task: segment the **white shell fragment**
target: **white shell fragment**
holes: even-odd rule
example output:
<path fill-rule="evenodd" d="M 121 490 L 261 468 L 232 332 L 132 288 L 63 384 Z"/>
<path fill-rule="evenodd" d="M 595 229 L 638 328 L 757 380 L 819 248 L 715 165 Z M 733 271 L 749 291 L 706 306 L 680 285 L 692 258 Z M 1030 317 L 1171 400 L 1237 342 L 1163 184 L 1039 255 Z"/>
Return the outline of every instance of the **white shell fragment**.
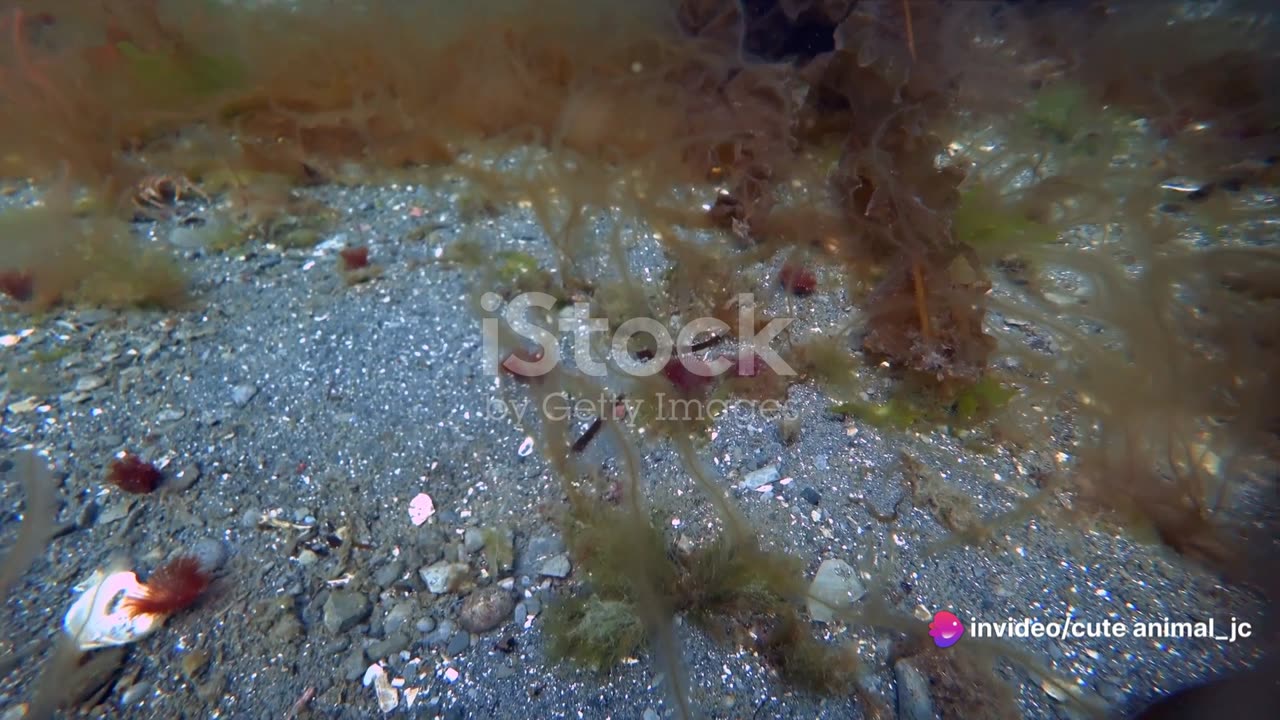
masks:
<path fill-rule="evenodd" d="M 385 671 L 380 664 L 374 663 L 369 666 L 363 676 L 363 683 L 366 687 L 373 684 L 379 708 L 382 712 L 387 713 L 396 708 L 399 703 L 399 693 L 389 682 Z"/>
<path fill-rule="evenodd" d="M 411 521 L 416 527 L 421 525 L 434 514 L 435 510 L 433 501 L 430 496 L 424 493 L 420 493 L 410 501 L 408 510 Z"/>
<path fill-rule="evenodd" d="M 145 587 L 132 571 L 119 571 L 108 574 L 98 569 L 90 578 L 76 588 L 83 591 L 68 611 L 64 619 L 64 631 L 71 636 L 81 651 L 128 644 L 147 636 L 163 624 L 167 616 L 162 614 L 134 614 L 122 606 L 126 597 L 145 598 Z"/>

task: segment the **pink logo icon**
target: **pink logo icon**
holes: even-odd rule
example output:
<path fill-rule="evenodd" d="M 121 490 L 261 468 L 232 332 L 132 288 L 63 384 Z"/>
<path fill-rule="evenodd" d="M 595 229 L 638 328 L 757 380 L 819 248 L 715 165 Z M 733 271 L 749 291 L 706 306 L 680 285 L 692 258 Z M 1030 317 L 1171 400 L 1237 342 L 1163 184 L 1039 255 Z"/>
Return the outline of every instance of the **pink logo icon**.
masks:
<path fill-rule="evenodd" d="M 948 611 L 938 611 L 929 625 L 930 630 L 929 634 L 934 640 L 937 647 L 946 648 L 956 644 L 964 632 L 964 627 L 956 615 Z"/>

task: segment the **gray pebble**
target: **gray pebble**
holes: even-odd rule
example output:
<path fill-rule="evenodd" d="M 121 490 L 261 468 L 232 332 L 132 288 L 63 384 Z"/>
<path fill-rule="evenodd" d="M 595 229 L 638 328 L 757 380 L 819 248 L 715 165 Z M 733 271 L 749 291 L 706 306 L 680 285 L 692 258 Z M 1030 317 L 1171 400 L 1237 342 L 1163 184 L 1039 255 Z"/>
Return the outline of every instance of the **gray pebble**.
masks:
<path fill-rule="evenodd" d="M 161 423 L 165 423 L 174 422 L 183 418 L 186 414 L 185 410 L 178 408 L 167 408 L 158 412 L 156 416 L 156 420 Z"/>
<path fill-rule="evenodd" d="M 432 593 L 441 594 L 454 590 L 469 572 L 469 568 L 466 564 L 456 563 L 440 562 L 420 570 L 422 579 Z"/>
<path fill-rule="evenodd" d="M 74 385 L 75 392 L 88 392 L 100 388 L 106 384 L 105 378 L 95 375 L 80 377 Z"/>
<path fill-rule="evenodd" d="M 191 463 L 183 467 L 167 480 L 167 484 L 174 489 L 179 490 L 185 490 L 189 488 L 198 480 L 201 475 L 201 469 L 197 464 Z M 256 525 L 257 518 L 255 514 L 254 523 Z"/>
<path fill-rule="evenodd" d="M 516 603 L 512 616 L 513 621 L 518 624 L 522 624 L 529 614 L 525 602 Z"/>
<path fill-rule="evenodd" d="M 455 625 L 451 620 L 445 619 L 439 621 L 434 632 L 426 640 L 427 644 L 431 646 L 437 646 L 445 644 L 454 633 Z"/>
<path fill-rule="evenodd" d="M 384 659 L 397 655 L 402 651 L 407 649 L 411 644 L 411 640 L 407 637 L 399 633 L 393 633 L 383 640 L 376 641 L 370 644 L 367 649 L 367 654 L 370 658 L 379 659 Z"/>
<path fill-rule="evenodd" d="M 384 620 L 384 627 L 388 633 L 395 633 L 405 627 L 412 618 L 417 609 L 415 603 L 406 600 L 398 603 L 388 611 Z"/>
<path fill-rule="evenodd" d="M 776 482 L 780 477 L 780 473 L 777 465 L 770 465 L 746 474 L 740 484 L 740 487 L 753 490 L 762 486 Z"/>
<path fill-rule="evenodd" d="M 233 403 L 238 407 L 243 407 L 247 405 L 253 397 L 257 394 L 258 389 L 255 385 L 248 384 L 234 386 L 231 390 L 231 398 Z"/>
<path fill-rule="evenodd" d="M 76 526 L 82 529 L 91 527 L 96 520 L 98 516 L 100 508 L 96 501 L 90 499 L 83 504 L 77 515 Z"/>
<path fill-rule="evenodd" d="M 368 659 L 364 648 L 356 648 L 352 652 L 344 661 L 341 667 L 347 681 L 352 682 L 360 680 L 368 668 Z"/>
<path fill-rule="evenodd" d="M 150 682 L 142 681 L 130 687 L 121 694 L 120 703 L 122 707 L 128 707 L 136 704 L 144 699 L 152 690 L 152 686 Z"/>
<path fill-rule="evenodd" d="M 261 516 L 258 510 L 248 509 L 243 512 L 241 517 L 240 524 L 243 528 L 251 529 L 257 527 Z"/>
<path fill-rule="evenodd" d="M 401 560 L 397 558 L 389 561 L 382 566 L 374 575 L 374 581 L 380 588 L 389 588 L 403 575 L 405 568 L 405 563 Z"/>
<path fill-rule="evenodd" d="M 570 574 L 572 567 L 569 557 L 565 554 L 561 554 L 548 559 L 542 565 L 540 569 L 540 574 L 546 576 L 558 578 L 565 578 Z"/>
<path fill-rule="evenodd" d="M 485 544 L 484 532 L 477 528 L 467 528 L 464 535 L 464 549 L 468 555 L 474 554 L 484 548 Z"/>
<path fill-rule="evenodd" d="M 659 720 L 660 717 L 656 711 L 651 708 L 646 708 L 642 715 L 642 720 Z"/>
<path fill-rule="evenodd" d="M 428 616 L 421 619 L 415 624 L 415 629 L 419 632 L 425 634 L 433 632 L 436 627 L 436 620 L 432 617 Z"/>
<path fill-rule="evenodd" d="M 934 720 L 938 717 L 933 706 L 929 691 L 929 681 L 922 672 L 911 664 L 909 660 L 904 659 L 894 663 L 894 672 L 897 685 L 898 719 L 903 720 Z"/>
<path fill-rule="evenodd" d="M 446 647 L 445 653 L 449 656 L 455 656 L 460 654 L 468 649 L 470 645 L 469 635 L 465 632 L 455 634 L 449 641 Z"/>
<path fill-rule="evenodd" d="M 528 615 L 536 615 L 540 614 L 541 608 L 541 602 L 535 597 L 528 599 L 523 603 L 526 607 Z"/>
<path fill-rule="evenodd" d="M 368 600 L 363 594 L 349 590 L 340 589 L 332 592 L 324 604 L 323 609 L 323 621 L 326 627 L 334 634 L 346 632 L 369 617 L 372 609 Z"/>
<path fill-rule="evenodd" d="M 538 568 L 545 560 L 553 556 L 564 553 L 566 549 L 564 542 L 560 537 L 552 535 L 543 535 L 530 538 L 525 552 L 520 559 L 519 568 L 522 573 L 527 573 Z"/>
<path fill-rule="evenodd" d="M 192 549 L 192 553 L 199 561 L 202 568 L 211 573 L 221 569 L 227 560 L 228 552 L 224 542 L 215 538 L 205 538 L 196 542 Z"/>
<path fill-rule="evenodd" d="M 828 623 L 834 620 L 837 612 L 845 610 L 866 593 L 865 587 L 857 577 L 854 568 L 842 559 L 830 558 L 821 563 L 810 586 L 807 605 L 809 614 L 814 621 Z"/>

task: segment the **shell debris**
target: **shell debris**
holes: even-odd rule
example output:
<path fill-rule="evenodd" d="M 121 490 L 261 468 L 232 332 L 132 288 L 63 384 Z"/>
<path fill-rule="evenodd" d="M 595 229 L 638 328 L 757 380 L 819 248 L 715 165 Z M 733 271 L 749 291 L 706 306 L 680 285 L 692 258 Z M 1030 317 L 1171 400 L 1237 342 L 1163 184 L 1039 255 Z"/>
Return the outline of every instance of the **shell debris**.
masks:
<path fill-rule="evenodd" d="M 435 510 L 434 504 L 432 498 L 425 493 L 419 493 L 410 501 L 408 510 L 411 521 L 416 526 L 420 526 L 424 523 L 434 514 Z"/>

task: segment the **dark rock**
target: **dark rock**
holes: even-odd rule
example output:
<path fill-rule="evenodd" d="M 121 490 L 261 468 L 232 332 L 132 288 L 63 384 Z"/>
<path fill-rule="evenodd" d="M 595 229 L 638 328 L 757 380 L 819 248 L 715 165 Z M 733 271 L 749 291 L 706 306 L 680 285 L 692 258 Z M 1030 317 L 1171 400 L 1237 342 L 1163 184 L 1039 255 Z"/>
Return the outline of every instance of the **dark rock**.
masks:
<path fill-rule="evenodd" d="M 817 505 L 820 503 L 821 497 L 820 493 L 815 489 L 811 487 L 806 487 L 801 490 L 800 495 L 807 501 L 813 505 Z"/>
<path fill-rule="evenodd" d="M 349 590 L 336 590 L 331 592 L 323 607 L 323 621 L 325 625 L 331 632 L 336 634 L 346 632 L 369 617 L 372 607 L 369 601 L 363 594 Z"/>

